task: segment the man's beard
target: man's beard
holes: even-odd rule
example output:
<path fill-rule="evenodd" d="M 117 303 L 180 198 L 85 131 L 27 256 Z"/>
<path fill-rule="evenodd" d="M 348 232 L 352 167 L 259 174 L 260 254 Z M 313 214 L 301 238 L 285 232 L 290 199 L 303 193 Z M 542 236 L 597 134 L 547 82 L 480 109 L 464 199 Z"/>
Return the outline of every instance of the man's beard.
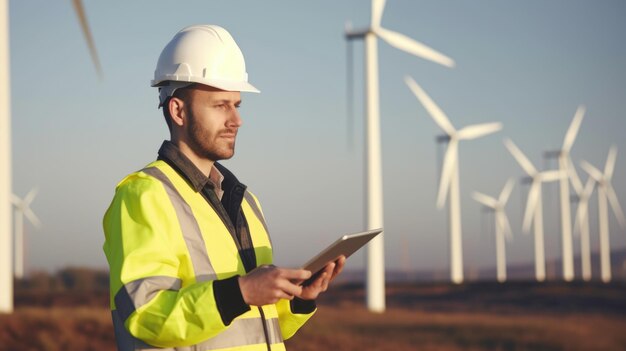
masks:
<path fill-rule="evenodd" d="M 206 135 L 207 133 L 196 123 L 196 119 L 191 110 L 188 110 L 190 135 L 189 140 L 190 146 L 195 153 L 204 158 L 214 161 L 229 159 L 234 156 L 234 140 L 232 147 L 225 150 L 221 149 L 215 144 L 212 143 L 218 140 L 213 139 L 218 136 L 221 131 L 217 131 L 214 135 Z"/>

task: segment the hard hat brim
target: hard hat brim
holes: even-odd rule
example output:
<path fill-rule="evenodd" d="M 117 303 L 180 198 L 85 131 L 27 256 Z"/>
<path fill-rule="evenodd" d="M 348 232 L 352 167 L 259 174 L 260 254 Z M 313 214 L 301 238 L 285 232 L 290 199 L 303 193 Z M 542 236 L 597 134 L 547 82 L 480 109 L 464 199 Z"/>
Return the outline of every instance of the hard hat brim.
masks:
<path fill-rule="evenodd" d="M 197 77 L 186 77 L 177 75 L 173 75 L 170 77 L 163 77 L 166 79 L 156 80 L 151 80 L 151 87 L 158 87 L 169 81 L 197 83 L 210 86 L 216 88 L 227 91 L 234 91 L 247 92 L 260 93 L 260 90 L 259 90 L 251 84 L 245 81 L 237 82 L 227 80 L 207 79 L 200 79 Z"/>

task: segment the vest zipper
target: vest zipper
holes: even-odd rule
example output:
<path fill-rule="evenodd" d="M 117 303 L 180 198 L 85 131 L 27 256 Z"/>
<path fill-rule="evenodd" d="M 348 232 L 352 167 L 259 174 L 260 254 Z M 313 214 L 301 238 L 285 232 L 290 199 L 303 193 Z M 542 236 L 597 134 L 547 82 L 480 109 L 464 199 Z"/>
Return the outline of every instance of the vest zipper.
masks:
<path fill-rule="evenodd" d="M 262 325 L 263 323 L 263 328 L 266 342 L 267 348 L 268 351 L 271 351 L 271 346 L 270 342 L 269 333 L 267 326 L 266 319 L 263 311 L 261 307 L 260 306 L 256 307 L 258 308 L 260 313 L 261 319 Z"/>

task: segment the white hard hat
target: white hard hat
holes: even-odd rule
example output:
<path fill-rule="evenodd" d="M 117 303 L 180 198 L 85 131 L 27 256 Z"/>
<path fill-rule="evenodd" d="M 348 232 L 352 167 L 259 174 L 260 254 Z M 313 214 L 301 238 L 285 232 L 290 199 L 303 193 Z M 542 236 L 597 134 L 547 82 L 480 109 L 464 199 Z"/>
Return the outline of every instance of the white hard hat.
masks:
<path fill-rule="evenodd" d="M 177 88 L 194 83 L 199 83 L 227 91 L 258 92 L 260 91 L 249 83 L 242 52 L 232 37 L 224 28 L 214 25 L 193 25 L 185 28 L 178 32 L 163 50 L 159 58 L 151 86 L 156 87 L 161 87 L 161 104 L 164 100 L 163 95 L 170 96 Z"/>

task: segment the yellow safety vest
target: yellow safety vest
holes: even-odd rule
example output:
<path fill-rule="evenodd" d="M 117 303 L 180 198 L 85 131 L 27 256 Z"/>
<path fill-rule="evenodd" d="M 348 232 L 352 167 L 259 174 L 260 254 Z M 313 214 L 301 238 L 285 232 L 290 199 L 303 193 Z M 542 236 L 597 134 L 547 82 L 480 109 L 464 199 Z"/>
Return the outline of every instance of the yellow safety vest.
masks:
<path fill-rule="evenodd" d="M 105 236 L 104 250 L 110 267 L 110 284 L 112 316 L 119 350 L 143 350 L 168 348 L 178 350 L 285 350 L 283 340 L 292 336 L 313 314 L 293 314 L 288 300 L 282 300 L 276 304 L 256 307 L 234 319 L 230 325 L 224 325 L 216 304 L 213 289 L 213 281 L 246 274 L 234 240 L 219 216 L 199 192 L 194 191 L 181 176 L 164 161 L 155 161 L 142 170 L 126 177 L 117 186 L 115 196 L 103 220 Z M 272 248 L 258 200 L 247 191 L 241 208 L 247 221 L 256 256 L 257 265 L 272 264 Z"/>

